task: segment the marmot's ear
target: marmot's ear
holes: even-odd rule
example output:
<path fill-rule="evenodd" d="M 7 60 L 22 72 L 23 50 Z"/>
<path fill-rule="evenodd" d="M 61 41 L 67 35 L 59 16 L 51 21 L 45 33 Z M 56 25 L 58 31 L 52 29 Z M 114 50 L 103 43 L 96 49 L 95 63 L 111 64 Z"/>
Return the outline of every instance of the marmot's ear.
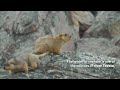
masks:
<path fill-rule="evenodd" d="M 13 58 L 9 60 L 10 65 L 11 64 L 15 64 L 15 58 Z"/>
<path fill-rule="evenodd" d="M 58 35 L 61 37 L 64 35 L 62 34 Z"/>

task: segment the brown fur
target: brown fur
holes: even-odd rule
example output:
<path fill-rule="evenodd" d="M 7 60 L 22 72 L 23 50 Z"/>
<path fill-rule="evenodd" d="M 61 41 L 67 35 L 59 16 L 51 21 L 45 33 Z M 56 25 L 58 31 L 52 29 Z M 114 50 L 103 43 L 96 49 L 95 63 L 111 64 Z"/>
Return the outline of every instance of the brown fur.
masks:
<path fill-rule="evenodd" d="M 71 35 L 64 33 L 66 34 L 60 34 L 53 36 L 46 36 L 38 38 L 35 42 L 35 49 L 33 53 L 38 54 L 42 54 L 46 52 L 52 53 L 55 54 L 60 54 L 62 46 L 71 39 Z"/>
<path fill-rule="evenodd" d="M 39 66 L 39 59 L 45 56 L 47 53 L 41 54 L 42 55 L 37 55 L 30 53 L 29 54 L 23 55 L 16 58 L 13 58 L 7 61 L 4 65 L 4 69 L 9 71 L 10 72 L 14 73 L 19 72 L 24 72 L 28 73 L 28 70 L 34 70 L 38 68 Z"/>

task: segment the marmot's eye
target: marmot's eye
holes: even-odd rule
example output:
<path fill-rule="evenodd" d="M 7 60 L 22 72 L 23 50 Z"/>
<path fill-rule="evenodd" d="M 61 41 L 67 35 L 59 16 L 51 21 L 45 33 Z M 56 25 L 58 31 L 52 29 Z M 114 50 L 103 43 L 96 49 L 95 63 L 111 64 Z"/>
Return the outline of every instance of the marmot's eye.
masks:
<path fill-rule="evenodd" d="M 6 66 L 10 66 L 7 64 L 3 65 Z"/>
<path fill-rule="evenodd" d="M 67 34 L 64 35 L 67 36 Z"/>

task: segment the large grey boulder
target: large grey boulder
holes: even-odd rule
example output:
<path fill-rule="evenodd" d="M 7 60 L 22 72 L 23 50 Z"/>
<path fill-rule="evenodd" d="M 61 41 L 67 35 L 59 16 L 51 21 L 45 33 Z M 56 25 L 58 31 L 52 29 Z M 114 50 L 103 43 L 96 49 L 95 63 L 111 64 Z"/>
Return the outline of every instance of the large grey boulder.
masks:
<path fill-rule="evenodd" d="M 113 42 L 112 42 L 109 40 L 105 38 L 82 38 L 81 40 L 77 42 L 77 47 L 78 45 L 77 52 L 81 52 L 92 53 L 99 55 L 104 55 L 117 58 L 120 58 L 120 48 L 119 47 L 114 45 Z"/>
<path fill-rule="evenodd" d="M 120 34 L 119 23 L 120 25 L 119 20 L 120 22 L 120 12 L 118 11 L 99 11 L 97 16 L 96 17 L 95 21 L 92 25 L 86 32 L 85 38 L 87 36 L 98 37 L 96 38 L 101 37 L 110 39 L 115 37 Z"/>

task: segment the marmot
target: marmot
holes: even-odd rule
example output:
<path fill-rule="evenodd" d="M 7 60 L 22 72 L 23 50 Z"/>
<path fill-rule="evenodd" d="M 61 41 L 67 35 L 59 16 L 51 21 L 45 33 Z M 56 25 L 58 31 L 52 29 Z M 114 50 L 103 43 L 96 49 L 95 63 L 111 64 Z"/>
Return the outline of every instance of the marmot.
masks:
<path fill-rule="evenodd" d="M 60 34 L 53 36 L 47 36 L 49 35 L 42 37 L 38 38 L 35 42 L 35 50 L 32 52 L 35 54 L 42 54 L 46 52 L 52 53 L 55 54 L 60 54 L 61 53 L 61 49 L 63 45 L 71 39 L 71 35 L 70 35 L 66 33 L 62 34 Z"/>
<path fill-rule="evenodd" d="M 3 70 L 7 70 L 11 73 L 22 72 L 26 72 L 27 74 L 29 70 L 34 70 L 38 68 L 39 66 L 39 59 L 45 56 L 46 56 L 47 53 L 41 54 L 42 55 L 37 55 L 30 53 L 28 53 L 28 54 L 20 56 L 16 58 L 13 58 L 9 60 L 5 63 L 3 68 L 5 69 Z"/>

